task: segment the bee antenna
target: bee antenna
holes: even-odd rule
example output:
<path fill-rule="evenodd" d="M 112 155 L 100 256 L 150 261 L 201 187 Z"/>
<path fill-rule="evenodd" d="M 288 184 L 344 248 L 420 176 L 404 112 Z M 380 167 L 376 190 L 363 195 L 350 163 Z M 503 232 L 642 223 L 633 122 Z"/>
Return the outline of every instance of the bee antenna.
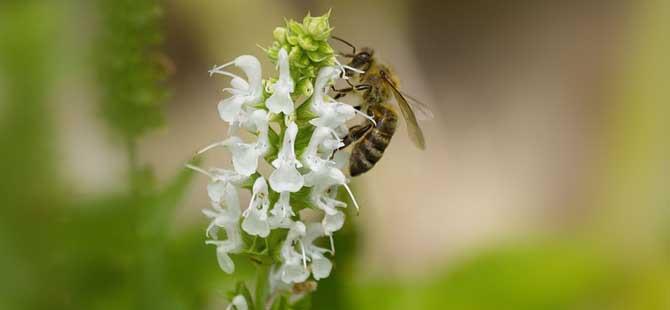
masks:
<path fill-rule="evenodd" d="M 356 48 L 354 45 L 347 41 L 337 36 L 334 36 L 334 35 L 330 37 L 345 44 L 352 48 L 352 56 L 356 54 Z M 346 56 L 348 55 L 343 55 Z"/>

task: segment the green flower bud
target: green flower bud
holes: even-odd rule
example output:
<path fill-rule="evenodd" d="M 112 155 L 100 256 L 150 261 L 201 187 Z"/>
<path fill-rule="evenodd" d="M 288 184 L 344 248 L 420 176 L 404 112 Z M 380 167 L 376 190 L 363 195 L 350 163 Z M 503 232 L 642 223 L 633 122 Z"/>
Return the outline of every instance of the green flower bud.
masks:
<path fill-rule="evenodd" d="M 313 17 L 308 14 L 303 21 L 304 28 L 309 35 L 315 39 L 320 41 L 327 39 L 331 29 L 329 25 L 328 20 L 330 13 L 330 11 L 325 14 L 321 16 L 317 17 Z"/>
<path fill-rule="evenodd" d="M 329 27 L 329 20 L 330 12 L 321 16 L 313 17 L 308 14 L 301 23 L 294 20 L 287 20 L 285 27 L 277 27 L 273 32 L 274 43 L 266 51 L 270 59 L 276 63 L 279 52 L 282 48 L 288 51 L 290 70 L 293 80 L 297 81 L 294 95 L 310 95 L 313 91 L 313 81 L 319 69 L 325 66 L 334 65 L 334 52 L 327 41 L 333 28 Z"/>
<path fill-rule="evenodd" d="M 289 51 L 289 63 L 293 65 L 294 65 L 302 58 L 303 54 L 302 50 L 297 46 L 293 46 Z"/>
<path fill-rule="evenodd" d="M 334 51 L 330 45 L 326 42 L 322 43 L 319 46 L 318 52 L 326 54 L 334 55 Z"/>
<path fill-rule="evenodd" d="M 315 52 L 309 51 L 308 50 L 307 54 L 310 60 L 314 62 L 321 62 L 327 59 L 332 56 L 332 54 L 322 53 L 318 51 L 313 51 Z"/>
<path fill-rule="evenodd" d="M 296 65 L 297 66 L 305 68 L 311 65 L 311 61 L 309 57 L 307 55 L 303 55 L 298 61 Z"/>
<path fill-rule="evenodd" d="M 291 34 L 287 34 L 286 39 L 287 43 L 291 45 L 298 45 L 298 38 L 299 36 L 295 34 L 289 33 Z"/>
<path fill-rule="evenodd" d="M 303 29 L 303 25 L 293 20 L 289 20 L 287 24 L 287 26 L 292 35 L 301 35 L 305 33 Z"/>
<path fill-rule="evenodd" d="M 298 37 L 298 43 L 301 48 L 308 51 L 316 51 L 319 47 L 318 43 L 311 37 L 306 35 L 305 35 Z"/>
<path fill-rule="evenodd" d="M 273 36 L 275 40 L 281 44 L 285 44 L 286 43 L 286 39 L 287 31 L 285 28 L 281 27 L 277 27 L 273 32 Z"/>
<path fill-rule="evenodd" d="M 299 81 L 295 88 L 297 93 L 299 94 L 307 97 L 312 95 L 313 91 L 313 87 L 312 82 L 308 79 L 304 79 Z"/>
<path fill-rule="evenodd" d="M 320 33 L 313 34 L 313 37 L 317 40 L 321 41 L 325 41 L 330 37 L 331 33 L 334 28 L 328 28 L 328 29 L 318 32 Z"/>

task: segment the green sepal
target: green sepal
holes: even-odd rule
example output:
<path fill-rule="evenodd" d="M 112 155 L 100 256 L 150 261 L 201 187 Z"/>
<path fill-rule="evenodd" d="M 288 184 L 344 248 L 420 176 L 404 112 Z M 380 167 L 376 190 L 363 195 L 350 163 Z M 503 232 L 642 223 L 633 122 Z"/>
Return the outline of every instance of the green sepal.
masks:
<path fill-rule="evenodd" d="M 278 201 L 280 194 L 270 188 L 268 191 L 268 197 L 270 202 L 270 206 L 274 206 L 277 201 Z"/>
<path fill-rule="evenodd" d="M 313 208 L 314 206 L 311 201 L 311 197 L 310 196 L 312 189 L 311 187 L 303 187 L 297 192 L 291 194 L 290 201 L 291 206 L 294 212 L 298 212 L 303 209 L 309 208 Z"/>
<path fill-rule="evenodd" d="M 295 145 L 295 149 L 296 157 L 301 158 L 306 150 L 308 146 L 311 139 L 313 133 L 315 129 L 311 124 L 307 123 L 303 123 L 303 126 L 298 125 L 299 130 L 296 138 Z"/>
<path fill-rule="evenodd" d="M 241 226 L 242 222 L 243 221 L 239 221 L 238 226 L 239 231 L 240 229 L 242 240 L 245 246 L 249 247 L 244 250 L 239 254 L 256 254 L 255 247 L 256 239 L 259 237 L 250 235 L 243 230 Z"/>
<path fill-rule="evenodd" d="M 266 162 L 271 164 L 277 157 L 278 156 L 280 141 L 281 137 L 272 128 L 268 128 L 268 139 L 270 143 L 270 148 L 266 154 L 265 153 L 264 159 Z"/>
<path fill-rule="evenodd" d="M 299 126 L 299 129 L 302 130 L 304 126 L 308 125 L 307 122 L 319 116 L 312 111 L 312 98 L 310 97 L 297 108 L 295 112 L 296 116 L 296 122 Z M 300 135 L 300 132 L 297 134 Z"/>
<path fill-rule="evenodd" d="M 310 79 L 303 79 L 299 81 L 298 82 L 295 88 L 295 92 L 300 95 L 303 96 L 308 97 L 312 95 L 313 93 L 313 85 Z"/>
<path fill-rule="evenodd" d="M 318 40 L 324 40 L 328 38 L 332 29 L 329 25 L 328 20 L 331 12 L 330 10 L 322 16 L 313 17 L 309 13 L 303 20 L 303 27 L 305 31 Z"/>
<path fill-rule="evenodd" d="M 290 20 L 287 22 L 287 26 L 292 35 L 297 35 L 297 36 L 306 34 L 305 33 L 305 32 L 302 24 L 297 22 L 294 20 Z"/>
<path fill-rule="evenodd" d="M 314 51 L 318 50 L 319 45 L 318 44 L 311 36 L 301 36 L 299 37 L 298 38 L 298 42 L 299 46 L 305 50 L 310 51 Z"/>
<path fill-rule="evenodd" d="M 303 68 L 307 68 L 311 66 L 312 64 L 310 59 L 307 55 L 303 54 L 303 56 L 298 60 L 298 64 L 295 65 L 303 66 L 301 67 Z"/>
<path fill-rule="evenodd" d="M 299 35 L 293 34 L 288 34 L 286 37 L 286 41 L 291 45 L 298 45 L 298 41 Z"/>
<path fill-rule="evenodd" d="M 314 62 L 321 62 L 326 60 L 333 55 L 327 53 L 323 53 L 317 50 L 318 51 L 307 51 L 307 54 L 310 60 Z"/>
<path fill-rule="evenodd" d="M 275 261 L 281 261 L 281 247 L 288 233 L 288 229 L 281 228 L 277 228 L 272 230 L 270 234 L 267 238 L 267 243 L 269 247 L 267 254 Z"/>

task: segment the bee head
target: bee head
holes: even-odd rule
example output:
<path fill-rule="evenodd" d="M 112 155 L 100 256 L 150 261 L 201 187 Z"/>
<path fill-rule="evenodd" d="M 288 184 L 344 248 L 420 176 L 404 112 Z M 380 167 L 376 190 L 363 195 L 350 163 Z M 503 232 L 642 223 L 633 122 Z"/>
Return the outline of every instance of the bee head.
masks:
<path fill-rule="evenodd" d="M 373 60 L 374 50 L 368 47 L 364 47 L 358 52 L 354 56 L 348 66 L 365 71 L 369 68 L 372 61 Z"/>

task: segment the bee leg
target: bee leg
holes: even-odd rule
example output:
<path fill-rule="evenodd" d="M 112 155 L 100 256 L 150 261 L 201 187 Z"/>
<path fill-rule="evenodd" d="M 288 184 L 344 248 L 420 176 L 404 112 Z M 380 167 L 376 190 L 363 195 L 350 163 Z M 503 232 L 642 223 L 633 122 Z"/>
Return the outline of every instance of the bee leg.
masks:
<path fill-rule="evenodd" d="M 371 85 L 367 84 L 359 84 L 354 86 L 354 89 L 358 91 L 370 90 L 372 87 Z"/>
<path fill-rule="evenodd" d="M 353 87 L 349 87 L 341 89 L 336 89 L 332 84 L 331 86 L 331 90 L 337 93 L 337 94 L 332 98 L 336 100 L 347 95 L 349 93 L 355 89 Z"/>
<path fill-rule="evenodd" d="M 332 86 L 330 87 L 332 91 L 340 93 L 347 93 L 353 91 L 354 89 L 353 87 L 349 87 L 340 89 L 336 89 L 334 85 L 330 85 Z"/>
<path fill-rule="evenodd" d="M 336 100 L 343 97 L 347 95 L 349 93 L 338 93 L 332 98 Z"/>
<path fill-rule="evenodd" d="M 345 148 L 352 143 L 360 139 L 368 133 L 372 127 L 372 123 L 367 123 L 364 125 L 357 125 L 350 128 L 349 132 L 343 139 L 343 146 L 337 149 L 339 150 Z"/>

